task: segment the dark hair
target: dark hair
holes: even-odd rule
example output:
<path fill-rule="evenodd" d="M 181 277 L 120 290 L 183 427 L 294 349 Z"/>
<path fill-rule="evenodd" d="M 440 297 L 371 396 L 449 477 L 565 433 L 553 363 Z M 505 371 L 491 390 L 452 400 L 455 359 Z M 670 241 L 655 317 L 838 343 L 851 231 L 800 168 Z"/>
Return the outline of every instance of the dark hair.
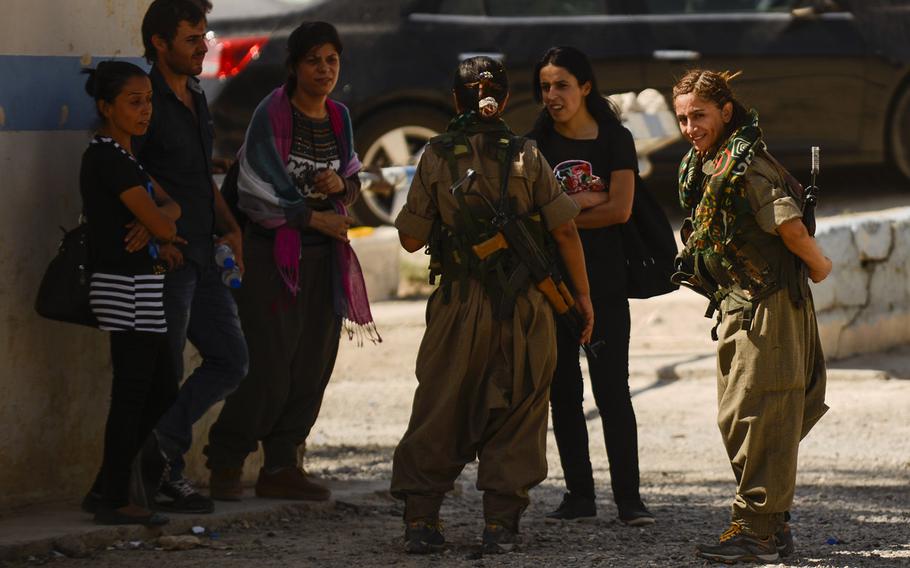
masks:
<path fill-rule="evenodd" d="M 463 60 L 457 67 L 453 81 L 453 91 L 457 102 L 462 111 L 476 110 L 482 119 L 491 119 L 498 116 L 498 107 L 502 105 L 509 93 L 509 85 L 506 71 L 501 62 L 486 56 L 476 56 Z M 491 96 L 497 103 L 497 108 L 485 116 L 483 112 L 479 107 L 481 100 Z"/>
<path fill-rule="evenodd" d="M 675 84 L 672 91 L 673 103 L 679 96 L 691 93 L 700 98 L 715 104 L 721 109 L 729 101 L 733 106 L 733 112 L 732 117 L 726 128 L 728 134 L 737 128 L 749 123 L 749 113 L 735 96 L 729 84 L 734 79 L 742 72 L 731 73 L 727 71 L 720 72 L 698 69 L 688 70 Z"/>
<path fill-rule="evenodd" d="M 287 70 L 287 92 L 289 96 L 293 94 L 297 81 L 296 68 L 300 60 L 304 58 L 313 48 L 326 44 L 332 44 L 339 54 L 344 50 L 338 33 L 335 27 L 330 23 L 321 21 L 304 21 L 288 37 L 286 66 Z"/>
<path fill-rule="evenodd" d="M 157 51 L 152 41 L 153 36 L 158 35 L 163 38 L 169 43 L 175 38 L 180 22 L 184 20 L 194 26 L 204 19 L 207 11 L 211 9 L 211 3 L 207 0 L 154 0 L 146 12 L 142 22 L 141 29 L 145 59 L 150 63 L 157 61 Z"/>
<path fill-rule="evenodd" d="M 124 61 L 102 61 L 94 68 L 85 68 L 80 72 L 88 75 L 85 85 L 85 91 L 97 102 L 102 100 L 108 103 L 113 103 L 117 96 L 121 93 L 124 86 L 128 80 L 134 77 L 148 77 L 147 73 L 141 68 L 134 64 Z M 101 114 L 96 105 L 96 110 L 101 117 Z"/>
<path fill-rule="evenodd" d="M 557 46 L 550 48 L 536 64 L 531 82 L 535 101 L 542 104 L 543 100 L 542 91 L 540 83 L 540 72 L 546 65 L 552 65 L 566 69 L 570 74 L 574 76 L 580 85 L 590 82 L 591 90 L 585 98 L 585 107 L 599 125 L 616 124 L 621 124 L 618 111 L 613 104 L 601 94 L 592 67 L 588 58 L 582 51 L 570 46 Z M 546 108 L 543 107 L 532 130 L 534 138 L 553 131 L 553 120 Z"/>

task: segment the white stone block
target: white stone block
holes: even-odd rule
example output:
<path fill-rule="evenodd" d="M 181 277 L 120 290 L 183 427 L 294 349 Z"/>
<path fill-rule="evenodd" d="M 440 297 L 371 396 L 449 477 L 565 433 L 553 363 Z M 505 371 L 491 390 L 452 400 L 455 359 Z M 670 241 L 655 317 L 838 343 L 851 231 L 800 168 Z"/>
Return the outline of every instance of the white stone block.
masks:
<path fill-rule="evenodd" d="M 892 309 L 898 307 L 908 310 L 908 302 L 907 273 L 904 266 L 888 261 L 876 264 L 870 279 L 869 290 L 869 304 L 880 309 Z"/>
<path fill-rule="evenodd" d="M 859 316 L 843 327 L 838 338 L 837 357 L 840 358 L 859 353 L 870 353 L 884 350 L 910 342 L 910 313 L 906 310 L 882 310 L 876 309 L 862 312 Z"/>
<path fill-rule="evenodd" d="M 827 358 L 836 358 L 846 356 L 839 352 L 839 346 L 841 333 L 856 316 L 860 308 L 835 308 L 822 313 L 818 314 L 817 318 L 820 337 L 824 352 Z"/>
<path fill-rule="evenodd" d="M 894 242 L 894 246 L 889 257 L 889 262 L 903 266 L 910 272 L 910 214 L 908 218 L 896 220 L 892 226 Z"/>
<path fill-rule="evenodd" d="M 813 300 L 816 312 L 821 312 L 834 307 L 836 303 L 836 279 L 831 275 L 822 282 L 817 284 L 810 281 L 810 287 L 812 292 Z"/>
<path fill-rule="evenodd" d="M 835 269 L 849 267 L 860 267 L 859 254 L 853 239 L 853 231 L 849 225 L 829 225 L 820 230 L 816 236 L 818 243 L 825 255 L 831 259 Z"/>
<path fill-rule="evenodd" d="M 366 235 L 352 238 L 351 243 L 358 257 L 365 278 L 368 296 L 371 302 L 396 298 L 399 280 L 399 243 L 397 230 L 393 227 L 387 226 L 377 228 Z"/>
<path fill-rule="evenodd" d="M 843 307 L 862 306 L 866 305 L 868 298 L 869 272 L 861 268 L 839 268 L 835 267 L 828 279 L 833 279 L 835 284 L 835 302 L 837 306 Z"/>
<path fill-rule="evenodd" d="M 866 261 L 870 260 L 875 261 L 883 260 L 887 258 L 891 250 L 892 240 L 892 233 L 891 224 L 888 220 L 882 219 L 869 219 L 861 222 L 855 226 L 854 240 L 857 248 L 859 251 L 861 260 Z"/>

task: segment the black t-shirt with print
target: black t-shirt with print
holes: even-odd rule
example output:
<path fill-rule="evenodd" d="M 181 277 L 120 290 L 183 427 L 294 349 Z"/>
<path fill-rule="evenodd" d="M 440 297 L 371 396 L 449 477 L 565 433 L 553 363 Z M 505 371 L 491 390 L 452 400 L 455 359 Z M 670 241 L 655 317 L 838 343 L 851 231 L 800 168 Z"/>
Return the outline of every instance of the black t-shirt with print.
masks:
<path fill-rule="evenodd" d="M 619 124 L 601 124 L 595 140 L 577 140 L 564 137 L 554 130 L 537 142 L 544 156 L 553 167 L 566 160 L 584 160 L 591 163 L 593 174 L 599 176 L 607 186 L 613 171 L 630 169 L 638 173 L 638 162 L 633 139 L 629 130 Z M 626 265 L 623 250 L 620 225 L 593 229 L 580 229 L 579 233 L 583 246 L 592 298 L 625 298 L 627 294 L 626 285 Z"/>
<path fill-rule="evenodd" d="M 80 175 L 80 190 L 88 223 L 90 266 L 91 272 L 104 272 L 128 275 L 153 273 L 153 260 L 146 246 L 132 254 L 126 251 L 124 240 L 128 231 L 127 225 L 136 218 L 120 199 L 120 193 L 137 186 L 145 188 L 150 179 L 134 160 L 118 145 L 107 139 L 96 137 L 83 154 Z"/>

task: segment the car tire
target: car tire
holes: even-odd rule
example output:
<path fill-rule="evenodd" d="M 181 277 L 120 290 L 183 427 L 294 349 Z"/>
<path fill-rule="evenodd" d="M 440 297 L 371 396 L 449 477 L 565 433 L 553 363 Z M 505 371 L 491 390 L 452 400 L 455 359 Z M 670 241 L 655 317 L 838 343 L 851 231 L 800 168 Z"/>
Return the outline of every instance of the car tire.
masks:
<path fill-rule="evenodd" d="M 910 179 L 910 84 L 906 84 L 898 96 L 893 107 L 889 139 L 890 157 L 893 164 L 905 178 Z"/>
<path fill-rule="evenodd" d="M 450 115 L 442 110 L 426 107 L 407 107 L 401 106 L 384 110 L 367 118 L 355 128 L 355 145 L 365 170 L 374 170 L 378 168 L 393 166 L 415 165 L 427 141 L 434 136 L 444 131 L 450 119 Z M 360 199 L 352 206 L 352 212 L 360 224 L 374 226 L 389 224 L 394 222 L 392 209 L 395 201 L 394 195 L 378 195 L 365 188 L 361 193 Z M 398 188 L 406 192 L 408 188 Z"/>

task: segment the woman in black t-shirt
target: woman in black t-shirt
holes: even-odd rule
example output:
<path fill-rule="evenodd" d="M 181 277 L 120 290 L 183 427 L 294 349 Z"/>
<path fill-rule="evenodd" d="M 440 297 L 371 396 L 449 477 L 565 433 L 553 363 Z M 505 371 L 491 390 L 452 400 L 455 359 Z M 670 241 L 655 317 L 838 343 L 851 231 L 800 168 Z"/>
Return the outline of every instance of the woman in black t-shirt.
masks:
<path fill-rule="evenodd" d="M 83 157 L 80 173 L 80 190 L 88 226 L 91 279 L 90 304 L 102 330 L 109 331 L 113 376 L 110 407 L 106 425 L 102 470 L 82 506 L 94 515 L 96 523 L 162 525 L 168 520 L 129 500 L 130 466 L 161 414 L 170 406 L 177 392 L 171 374 L 162 295 L 165 269 L 181 261 L 179 252 L 171 244 L 176 238 L 176 221 L 181 209 L 155 184 L 131 154 L 131 137 L 145 134 L 151 114 L 152 83 L 142 69 L 127 62 L 107 61 L 87 71 L 86 91 L 95 99 L 101 123 Z M 158 452 L 151 452 L 154 459 L 143 462 L 143 482 L 159 482 L 165 465 Z"/>
<path fill-rule="evenodd" d="M 536 99 L 545 105 L 529 137 L 536 140 L 543 155 L 555 167 L 558 178 L 582 210 L 575 220 L 583 244 L 596 322 L 591 342 L 605 341 L 598 357 L 588 361 L 594 397 L 602 419 L 614 497 L 621 522 L 638 526 L 653 523 L 655 519 L 640 500 L 637 427 L 628 384 L 628 362 L 630 319 L 626 285 L 626 266 L 620 230 L 631 214 L 638 163 L 631 133 L 623 127 L 607 100 L 601 96 L 589 61 L 583 53 L 571 47 L 553 47 L 537 63 L 532 82 Z M 551 388 L 553 426 L 568 490 L 560 507 L 547 516 L 565 519 L 596 515 L 593 473 L 589 455 L 587 428 L 583 410 L 583 384 L 577 341 L 562 329 L 557 329 L 558 361 Z"/>

